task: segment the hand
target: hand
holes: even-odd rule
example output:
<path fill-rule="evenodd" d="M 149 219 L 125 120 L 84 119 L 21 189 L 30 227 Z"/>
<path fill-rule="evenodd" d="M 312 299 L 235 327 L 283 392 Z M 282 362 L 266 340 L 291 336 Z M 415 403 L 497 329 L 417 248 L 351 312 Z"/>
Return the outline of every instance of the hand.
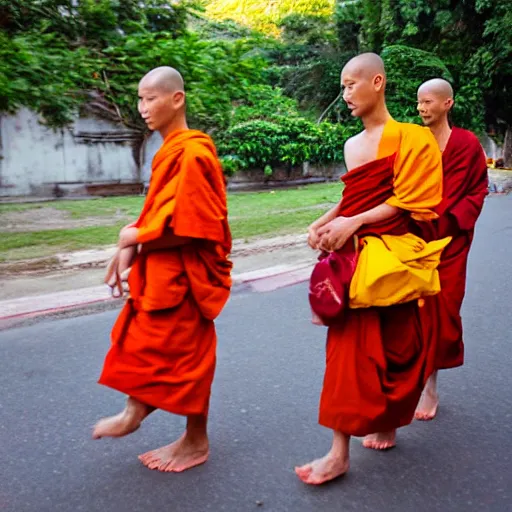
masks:
<path fill-rule="evenodd" d="M 362 225 L 362 221 L 357 217 L 342 217 L 340 216 L 318 229 L 317 233 L 320 238 L 319 247 L 322 250 L 332 252 L 342 248 L 345 244 L 357 231 Z"/>
<path fill-rule="evenodd" d="M 316 224 L 311 224 L 308 229 L 308 237 L 307 241 L 309 246 L 314 250 L 318 250 L 320 248 L 318 247 L 320 240 L 320 238 L 318 234 L 318 228 L 314 225 Z"/>

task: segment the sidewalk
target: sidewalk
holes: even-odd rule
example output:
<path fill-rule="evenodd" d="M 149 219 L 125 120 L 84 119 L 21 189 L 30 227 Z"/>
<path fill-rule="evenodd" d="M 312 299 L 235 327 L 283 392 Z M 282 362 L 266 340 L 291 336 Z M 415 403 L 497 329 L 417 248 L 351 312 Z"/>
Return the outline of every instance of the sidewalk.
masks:
<path fill-rule="evenodd" d="M 113 254 L 115 247 L 108 247 L 103 249 L 83 251 L 57 255 L 50 267 L 44 268 L 44 261 L 32 260 L 16 264 L 8 274 L 4 264 L 0 285 L 0 322 L 8 320 L 29 318 L 107 302 L 121 304 L 123 300 L 111 298 L 109 288 L 102 284 L 106 263 Z M 315 261 L 315 253 L 306 246 L 306 235 L 289 235 L 280 237 L 248 243 L 241 241 L 235 241 L 231 258 L 234 264 L 233 275 L 233 290 L 244 288 L 262 292 L 308 280 Z"/>

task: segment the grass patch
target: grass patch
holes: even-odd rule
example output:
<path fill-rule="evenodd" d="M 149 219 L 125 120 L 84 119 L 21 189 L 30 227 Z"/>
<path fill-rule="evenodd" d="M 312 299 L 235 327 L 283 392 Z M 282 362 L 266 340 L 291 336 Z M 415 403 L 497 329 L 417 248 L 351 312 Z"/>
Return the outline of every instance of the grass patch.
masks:
<path fill-rule="evenodd" d="M 339 201 L 341 190 L 339 182 L 306 186 L 292 189 L 279 189 L 274 191 L 234 193 L 228 194 L 228 203 L 230 222 L 233 238 L 246 239 L 253 237 L 305 232 L 308 225 L 330 207 Z M 80 228 L 22 232 L 0 232 L 0 262 L 51 256 L 56 253 L 93 248 L 114 244 L 120 228 L 126 224 L 126 220 L 112 225 L 86 227 Z M 145 198 L 139 196 L 48 202 L 14 205 L 0 205 L 0 226 L 2 222 L 2 214 L 18 211 L 32 211 L 36 216 L 38 209 L 49 207 L 69 212 L 69 218 L 79 219 L 120 216 L 136 219 L 141 209 Z"/>
<path fill-rule="evenodd" d="M 32 211 L 37 212 L 38 209 L 49 208 L 64 211 L 69 213 L 69 218 L 76 219 L 80 219 L 92 217 L 109 217 L 115 215 L 125 215 L 134 218 L 138 217 L 144 201 L 144 196 L 132 196 L 128 197 L 97 198 L 84 200 L 69 200 L 41 202 L 22 204 L 0 204 L 0 221 L 3 214 L 14 212 L 21 212 Z"/>

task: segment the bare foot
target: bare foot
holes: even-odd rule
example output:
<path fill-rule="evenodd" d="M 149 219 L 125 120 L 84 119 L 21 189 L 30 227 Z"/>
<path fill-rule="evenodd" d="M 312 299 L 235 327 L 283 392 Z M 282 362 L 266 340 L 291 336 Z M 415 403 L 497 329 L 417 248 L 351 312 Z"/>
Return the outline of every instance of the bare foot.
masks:
<path fill-rule="evenodd" d="M 391 430 L 393 431 L 371 434 L 366 436 L 363 440 L 363 446 L 370 449 L 381 450 L 385 450 L 393 448 L 396 444 L 396 430 Z"/>
<path fill-rule="evenodd" d="M 120 437 L 125 436 L 134 432 L 139 428 L 143 419 L 154 409 L 130 397 L 128 399 L 126 408 L 120 413 L 114 416 L 101 419 L 95 426 L 92 435 L 93 439 L 99 439 L 103 437 Z"/>
<path fill-rule="evenodd" d="M 295 471 L 301 481 L 307 484 L 314 485 L 319 485 L 337 478 L 345 474 L 349 469 L 349 461 L 348 457 L 339 457 L 329 454 L 324 457 L 313 461 L 301 467 L 296 467 Z"/>
<path fill-rule="evenodd" d="M 209 454 L 209 447 L 207 437 L 192 440 L 191 437 L 184 434 L 181 438 L 171 444 L 146 453 L 139 456 L 139 460 L 148 468 L 165 472 L 182 472 L 193 467 L 203 464 L 207 461 Z"/>
<path fill-rule="evenodd" d="M 437 392 L 433 391 L 429 388 L 425 388 L 422 394 L 418 405 L 415 412 L 414 416 L 416 420 L 425 421 L 433 420 L 436 415 L 439 403 L 439 398 Z"/>
<path fill-rule="evenodd" d="M 427 421 L 432 420 L 436 415 L 439 403 L 439 399 L 437 391 L 437 377 L 438 373 L 436 370 L 428 379 L 424 388 L 414 416 L 416 420 Z"/>

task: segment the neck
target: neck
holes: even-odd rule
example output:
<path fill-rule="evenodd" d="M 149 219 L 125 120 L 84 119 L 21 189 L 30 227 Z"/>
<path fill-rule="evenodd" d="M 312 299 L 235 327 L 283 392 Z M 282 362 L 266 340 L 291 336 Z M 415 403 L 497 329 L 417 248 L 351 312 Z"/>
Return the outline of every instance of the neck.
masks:
<path fill-rule="evenodd" d="M 169 134 L 175 131 L 180 130 L 188 130 L 188 125 L 185 116 L 180 116 L 161 129 L 159 131 L 163 139 L 165 140 Z"/>
<path fill-rule="evenodd" d="M 442 152 L 444 150 L 447 144 L 451 134 L 451 128 L 446 117 L 439 121 L 438 123 L 434 124 L 429 127 L 431 131 L 435 137 Z"/>
<path fill-rule="evenodd" d="M 391 117 L 384 101 L 381 101 L 372 111 L 365 115 L 361 117 L 364 126 L 367 131 L 371 131 L 374 129 L 382 127 Z"/>

